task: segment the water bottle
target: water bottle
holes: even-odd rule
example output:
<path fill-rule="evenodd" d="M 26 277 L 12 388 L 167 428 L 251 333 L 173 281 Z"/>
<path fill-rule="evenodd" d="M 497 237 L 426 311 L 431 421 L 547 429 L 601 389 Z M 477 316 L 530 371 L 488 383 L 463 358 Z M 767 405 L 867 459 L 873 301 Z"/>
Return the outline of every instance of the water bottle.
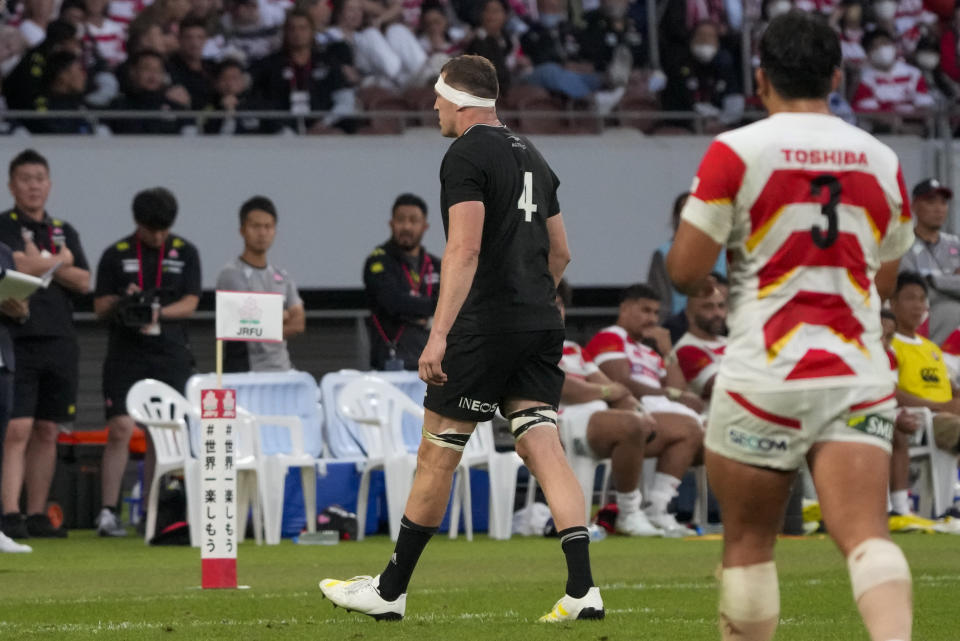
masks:
<path fill-rule="evenodd" d="M 607 536 L 607 530 L 603 527 L 595 523 L 589 525 L 588 529 L 590 537 L 591 542 L 595 542 L 604 540 Z"/>

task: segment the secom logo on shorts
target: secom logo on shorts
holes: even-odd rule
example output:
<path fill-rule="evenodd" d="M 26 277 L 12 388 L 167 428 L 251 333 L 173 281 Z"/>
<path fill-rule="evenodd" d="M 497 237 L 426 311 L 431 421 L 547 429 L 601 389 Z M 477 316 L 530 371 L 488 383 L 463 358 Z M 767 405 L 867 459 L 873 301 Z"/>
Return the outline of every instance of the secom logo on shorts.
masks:
<path fill-rule="evenodd" d="M 751 452 L 759 453 L 786 452 L 788 448 L 788 439 L 784 438 L 774 438 L 758 436 L 746 433 L 735 428 L 729 428 L 727 435 L 727 439 L 730 444 L 740 449 Z"/>
<path fill-rule="evenodd" d="M 883 416 L 873 414 L 864 416 L 856 416 L 849 419 L 847 425 L 852 428 L 869 435 L 875 436 L 887 442 L 892 441 L 894 426 L 891 420 Z"/>
<path fill-rule="evenodd" d="M 471 411 L 484 413 L 495 412 L 498 407 L 498 403 L 487 403 L 465 397 L 461 397 L 457 406 L 462 409 L 466 409 Z"/>

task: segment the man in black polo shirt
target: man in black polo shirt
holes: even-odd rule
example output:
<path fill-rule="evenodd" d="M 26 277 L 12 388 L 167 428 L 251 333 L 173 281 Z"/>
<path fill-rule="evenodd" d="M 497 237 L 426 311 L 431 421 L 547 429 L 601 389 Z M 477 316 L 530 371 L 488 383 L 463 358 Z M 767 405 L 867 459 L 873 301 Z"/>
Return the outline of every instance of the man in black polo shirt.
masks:
<path fill-rule="evenodd" d="M 371 314 L 368 325 L 371 346 L 370 355 L 371 369 L 378 370 L 417 370 L 419 358 L 429 334 L 428 322 L 433 315 L 438 297 L 441 265 L 440 259 L 423 249 L 422 238 L 428 228 L 426 203 L 416 195 L 405 193 L 398 196 L 393 205 L 390 222 L 391 238 L 372 252 L 365 262 L 363 278 Z"/>
<path fill-rule="evenodd" d="M 74 296 L 87 292 L 90 275 L 78 234 L 71 225 L 46 213 L 45 207 L 51 186 L 47 160 L 34 150 L 24 150 L 11 161 L 9 169 L 9 187 L 15 203 L 13 208 L 0 216 L 0 241 L 12 248 L 16 270 L 38 276 L 52 273 L 52 280 L 47 288 L 38 290 L 29 298 L 29 318 L 22 324 L 13 328 L 16 364 L 14 402 L 4 442 L 2 479 L 3 531 L 9 538 L 44 537 L 66 537 L 66 529 L 53 527 L 45 513 L 48 495 L 55 468 L 58 424 L 74 420 L 78 371 L 78 345 L 72 318 Z M 27 518 L 20 513 L 19 501 L 24 481 L 27 489 Z"/>
<path fill-rule="evenodd" d="M 190 349 L 185 321 L 194 314 L 201 292 L 201 276 L 199 255 L 193 244 L 169 231 L 177 215 L 177 201 L 167 189 L 159 187 L 142 191 L 135 196 L 132 206 L 136 230 L 107 248 L 98 265 L 94 304 L 95 314 L 110 324 L 107 355 L 103 367 L 102 384 L 109 435 L 102 462 L 102 509 L 97 521 L 100 536 L 125 536 L 117 511 L 123 473 L 127 463 L 129 442 L 136 423 L 126 412 L 126 396 L 133 384 L 144 378 L 159 379 L 182 393 L 194 367 L 194 359 Z M 148 438 L 147 469 L 152 470 L 154 459 L 152 444 Z"/>

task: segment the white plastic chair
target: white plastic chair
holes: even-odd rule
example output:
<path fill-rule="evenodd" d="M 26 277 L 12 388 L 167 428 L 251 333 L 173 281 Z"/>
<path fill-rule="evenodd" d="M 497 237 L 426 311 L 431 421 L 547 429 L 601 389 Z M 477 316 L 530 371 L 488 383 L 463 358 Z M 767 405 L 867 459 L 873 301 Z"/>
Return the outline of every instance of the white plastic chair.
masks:
<path fill-rule="evenodd" d="M 192 546 L 199 547 L 201 539 L 200 532 L 201 513 L 200 490 L 200 461 L 192 456 L 189 444 L 188 422 L 193 412 L 187 400 L 169 385 L 152 379 L 145 379 L 135 383 L 128 393 L 126 399 L 127 413 L 137 422 L 146 427 L 152 440 L 156 461 L 147 501 L 145 540 L 148 544 L 155 533 L 160 480 L 164 474 L 177 471 L 183 471 L 186 496 L 187 516 Z"/>
<path fill-rule="evenodd" d="M 603 467 L 603 479 L 600 490 L 600 505 L 604 505 L 604 499 L 609 485 L 612 468 L 612 461 L 608 458 L 601 459 L 595 458 L 585 440 L 573 435 L 586 433 L 586 425 L 574 425 L 578 422 L 588 422 L 591 415 L 585 412 L 567 412 L 559 414 L 558 427 L 560 436 L 568 462 L 581 487 L 585 502 L 585 517 L 588 523 L 592 515 L 593 498 L 597 467 Z"/>
<path fill-rule="evenodd" d="M 391 540 L 397 540 L 404 508 L 412 486 L 413 477 L 416 467 L 416 455 L 409 452 L 405 446 L 402 431 L 403 415 L 409 414 L 423 421 L 423 408 L 394 386 L 375 376 L 364 375 L 351 378 L 337 393 L 336 405 L 343 416 L 357 423 L 359 428 L 353 436 L 357 446 L 364 453 L 357 506 L 358 530 L 358 540 L 364 539 L 371 470 L 380 469 L 384 471 Z"/>
<path fill-rule="evenodd" d="M 952 504 L 953 486 L 957 477 L 957 460 L 955 456 L 938 448 L 935 442 L 933 430 L 933 414 L 930 409 L 922 407 L 903 408 L 906 412 L 920 417 L 924 426 L 912 435 L 909 455 L 911 462 L 921 461 L 923 465 L 921 476 L 918 483 L 921 487 L 918 515 L 925 517 L 936 517 L 944 513 Z"/>
<path fill-rule="evenodd" d="M 449 535 L 451 539 L 457 538 L 461 508 L 464 514 L 464 527 L 467 540 L 472 541 L 472 511 L 471 490 L 469 473 L 471 468 L 487 469 L 490 484 L 489 493 L 488 534 L 491 539 L 505 540 L 511 538 L 513 510 L 516 492 L 517 473 L 524 461 L 514 452 L 496 452 L 492 424 L 488 421 L 478 424 L 463 453 L 456 475 L 451 513 Z"/>
<path fill-rule="evenodd" d="M 310 447 L 318 454 L 322 451 L 322 420 L 317 403 L 317 388 L 315 380 L 306 372 L 281 372 L 228 374 L 223 376 L 223 387 L 236 390 L 238 407 L 250 415 L 250 448 L 246 453 L 253 458 L 251 469 L 256 473 L 256 495 L 259 500 L 252 504 L 262 512 L 263 537 L 268 545 L 280 544 L 281 538 L 285 479 L 289 468 L 300 468 L 307 531 L 316 532 L 316 501 L 317 461 Z M 212 374 L 198 374 L 190 378 L 187 384 L 187 397 L 199 406 L 201 390 L 216 387 L 216 376 Z"/>

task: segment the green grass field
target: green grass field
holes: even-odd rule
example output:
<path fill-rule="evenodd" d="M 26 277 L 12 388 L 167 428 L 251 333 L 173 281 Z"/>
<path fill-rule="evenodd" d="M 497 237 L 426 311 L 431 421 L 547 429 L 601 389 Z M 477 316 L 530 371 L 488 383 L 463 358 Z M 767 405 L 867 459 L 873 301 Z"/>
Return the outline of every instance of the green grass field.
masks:
<path fill-rule="evenodd" d="M 33 555 L 0 555 L 0 639 L 190 639 L 299 639 L 392 640 L 589 639 L 593 641 L 644 639 L 696 641 L 718 639 L 715 626 L 716 585 L 713 575 L 720 551 L 719 541 L 609 538 L 591 545 L 595 580 L 602 587 L 607 613 L 606 621 L 550 626 L 534 623 L 561 596 L 564 580 L 563 560 L 557 539 L 451 541 L 439 535 L 427 549 L 410 589 L 406 621 L 381 623 L 334 608 L 320 597 L 317 580 L 329 576 L 340 578 L 380 571 L 393 546 L 385 536 L 334 546 L 299 546 L 287 541 L 276 547 L 258 547 L 249 541 L 240 546 L 239 579 L 251 589 L 232 591 L 199 591 L 199 551 L 187 548 L 147 548 L 140 539 L 104 540 L 87 531 L 77 531 L 66 541 L 32 541 Z M 778 558 L 782 595 L 782 618 L 777 640 L 867 640 L 853 605 L 844 564 L 828 539 L 782 540 Z M 915 585 L 916 641 L 956 641 L 960 636 L 960 536 L 916 534 L 897 536 L 912 565 Z"/>

